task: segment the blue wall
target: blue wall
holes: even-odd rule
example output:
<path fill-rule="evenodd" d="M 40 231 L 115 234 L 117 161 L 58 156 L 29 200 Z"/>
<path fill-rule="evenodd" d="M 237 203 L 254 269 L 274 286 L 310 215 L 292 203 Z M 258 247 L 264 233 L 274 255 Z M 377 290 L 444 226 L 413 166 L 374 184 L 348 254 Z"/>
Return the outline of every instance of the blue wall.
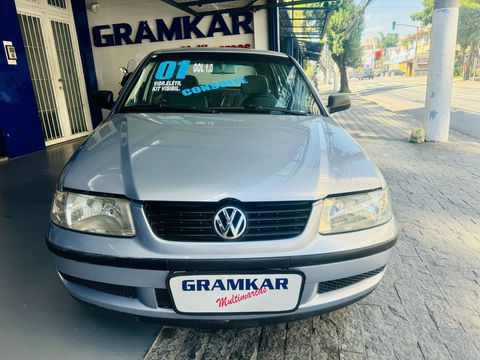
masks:
<path fill-rule="evenodd" d="M 94 128 L 103 120 L 101 109 L 93 105 L 91 101 L 91 95 L 93 91 L 98 90 L 98 86 L 95 69 L 92 47 L 86 9 L 85 0 L 73 0 L 71 1 L 77 35 L 85 80 L 86 88 L 89 100 L 89 104 L 92 122 Z"/>
<path fill-rule="evenodd" d="M 11 158 L 37 151 L 45 148 L 44 140 L 29 71 L 25 50 L 22 39 L 15 6 L 14 0 L 0 0 L 0 46 L 0 128 L 2 138 L 0 148 L 4 148 L 7 156 Z M 12 41 L 15 47 L 17 56 L 17 65 L 8 65 L 3 47 L 3 40 Z"/>

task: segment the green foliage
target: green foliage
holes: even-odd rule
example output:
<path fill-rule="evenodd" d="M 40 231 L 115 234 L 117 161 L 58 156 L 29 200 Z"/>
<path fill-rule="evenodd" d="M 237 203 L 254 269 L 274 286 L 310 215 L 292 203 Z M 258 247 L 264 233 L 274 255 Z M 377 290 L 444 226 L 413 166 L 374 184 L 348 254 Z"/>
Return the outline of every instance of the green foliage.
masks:
<path fill-rule="evenodd" d="M 457 35 L 457 41 L 463 50 L 471 44 L 480 40 L 480 7 L 460 7 L 459 17 Z"/>
<path fill-rule="evenodd" d="M 454 77 L 462 76 L 463 70 L 464 54 L 461 52 L 457 52 L 455 56 L 454 65 Z"/>
<path fill-rule="evenodd" d="M 343 56 L 345 66 L 356 67 L 361 64 L 361 35 L 364 28 L 364 18 L 358 7 L 350 0 L 342 2 L 337 10 L 330 17 L 326 32 L 328 45 L 334 55 Z"/>
<path fill-rule="evenodd" d="M 422 2 L 423 6 L 423 10 L 419 12 L 411 14 L 411 19 L 414 21 L 418 21 L 424 26 L 431 24 L 432 22 L 434 4 L 434 0 L 423 0 Z M 460 7 L 464 9 L 467 8 L 480 9 L 480 2 L 477 0 L 460 0 Z"/>
<path fill-rule="evenodd" d="M 401 42 L 401 46 L 406 49 L 408 49 L 409 45 L 409 41 L 406 37 L 406 39 L 403 39 Z"/>
<path fill-rule="evenodd" d="M 383 48 L 381 49 L 392 47 L 396 47 L 399 43 L 399 34 L 395 33 L 389 33 L 386 35 L 382 34 L 384 33 L 379 33 L 380 37 L 375 39 L 376 41 L 376 48 Z"/>
<path fill-rule="evenodd" d="M 423 0 L 422 3 L 424 9 L 420 12 L 414 13 L 410 16 L 413 21 L 418 21 L 424 26 L 431 24 L 433 15 L 434 0 Z"/>

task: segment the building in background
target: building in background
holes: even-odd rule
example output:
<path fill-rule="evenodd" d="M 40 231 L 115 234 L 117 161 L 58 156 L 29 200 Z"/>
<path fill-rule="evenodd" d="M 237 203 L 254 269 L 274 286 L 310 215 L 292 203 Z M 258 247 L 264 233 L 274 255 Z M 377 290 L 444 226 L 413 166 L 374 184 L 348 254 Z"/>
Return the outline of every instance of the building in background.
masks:
<path fill-rule="evenodd" d="M 428 72 L 428 62 L 430 47 L 430 28 L 419 28 L 417 32 L 400 37 L 401 48 L 405 49 L 406 58 L 399 64 L 398 68 L 406 73 L 407 76 L 427 76 Z"/>
<path fill-rule="evenodd" d="M 362 66 L 363 68 L 374 69 L 375 65 L 375 54 L 376 38 L 374 37 L 367 37 L 365 38 L 364 38 L 361 45 L 362 49 L 362 61 L 363 65 Z"/>
<path fill-rule="evenodd" d="M 374 45 L 378 42 L 373 37 L 365 38 L 362 45 L 363 51 L 363 59 L 364 67 L 373 68 L 376 75 L 389 75 L 393 70 L 398 70 L 408 76 L 426 76 L 428 73 L 428 62 L 430 47 L 430 28 L 419 28 L 417 32 L 400 37 L 398 45 L 394 47 L 388 47 L 384 49 L 377 49 Z"/>

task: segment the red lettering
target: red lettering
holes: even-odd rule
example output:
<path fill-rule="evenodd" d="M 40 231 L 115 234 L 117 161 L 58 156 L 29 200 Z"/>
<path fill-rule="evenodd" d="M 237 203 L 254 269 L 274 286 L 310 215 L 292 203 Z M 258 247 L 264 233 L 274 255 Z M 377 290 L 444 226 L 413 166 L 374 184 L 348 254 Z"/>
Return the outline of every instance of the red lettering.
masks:
<path fill-rule="evenodd" d="M 222 297 L 224 298 L 218 298 L 216 299 L 216 303 L 217 303 L 219 308 L 227 306 L 227 297 Z"/>
<path fill-rule="evenodd" d="M 221 308 L 226 307 L 233 304 L 241 302 L 266 293 L 267 292 L 267 288 L 262 288 L 260 289 L 254 290 L 249 292 L 245 294 L 239 295 L 234 294 L 230 298 L 224 297 L 217 298 L 215 301 L 216 302 L 218 307 Z"/>

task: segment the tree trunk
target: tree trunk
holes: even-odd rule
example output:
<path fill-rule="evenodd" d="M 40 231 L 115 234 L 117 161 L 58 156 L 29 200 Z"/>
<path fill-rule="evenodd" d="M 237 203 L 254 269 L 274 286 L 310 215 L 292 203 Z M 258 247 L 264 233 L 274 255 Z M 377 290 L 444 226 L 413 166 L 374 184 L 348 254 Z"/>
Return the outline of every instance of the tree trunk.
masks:
<path fill-rule="evenodd" d="M 466 68 L 463 76 L 463 80 L 468 80 L 470 77 L 471 67 L 472 69 L 474 54 L 475 56 L 476 45 L 475 41 L 472 41 L 469 46 L 469 50 L 468 52 Z"/>
<path fill-rule="evenodd" d="M 461 47 L 460 53 L 460 57 L 462 72 L 462 79 L 464 79 L 465 73 L 465 67 L 464 65 L 465 61 L 465 57 L 466 47 L 465 49 L 462 45 Z"/>
<path fill-rule="evenodd" d="M 340 88 L 339 92 L 342 93 L 351 93 L 350 88 L 349 90 L 348 78 L 345 63 L 344 55 L 337 55 L 332 53 L 332 58 L 337 65 L 339 69 L 340 73 Z"/>

